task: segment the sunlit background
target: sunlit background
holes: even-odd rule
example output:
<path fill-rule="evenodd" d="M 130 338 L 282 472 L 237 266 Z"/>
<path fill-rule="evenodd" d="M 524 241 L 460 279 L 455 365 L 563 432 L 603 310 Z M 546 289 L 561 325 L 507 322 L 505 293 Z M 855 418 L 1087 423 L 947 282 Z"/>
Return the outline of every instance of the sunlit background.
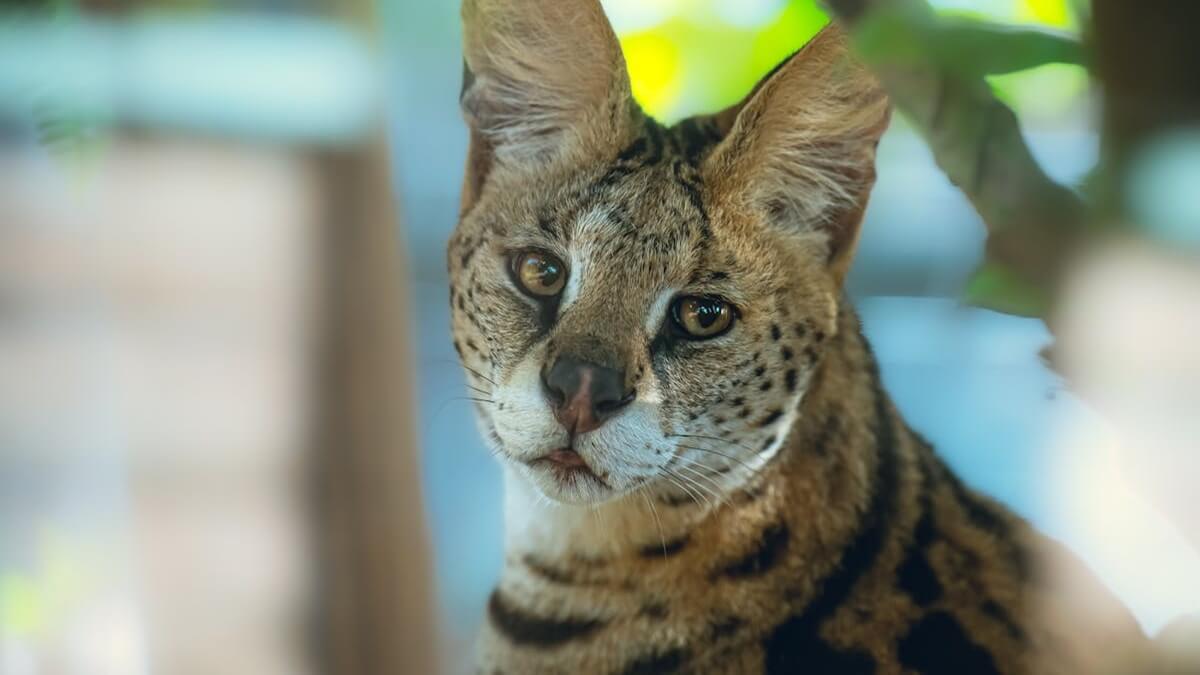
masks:
<path fill-rule="evenodd" d="M 362 198 L 329 157 L 366 155 L 385 142 L 374 126 L 385 125 L 403 245 L 417 411 L 410 430 L 419 441 L 423 498 L 432 545 L 439 648 L 444 672 L 467 672 L 471 641 L 502 560 L 500 473 L 476 433 L 450 338 L 444 247 L 456 217 L 467 135 L 457 109 L 461 64 L 457 0 L 383 0 L 374 19 L 358 3 L 193 1 L 152 3 L 59 2 L 51 19 L 0 13 L 0 671 L 8 675 L 55 673 L 296 673 L 313 671 L 309 622 L 317 579 L 305 498 L 314 420 L 317 286 L 350 200 Z M 1200 558 L 1125 478 L 1101 419 L 1087 410 L 1037 358 L 1049 337 L 1042 323 L 965 307 L 958 299 L 982 252 L 985 231 L 970 206 L 935 166 L 925 146 L 900 117 L 879 148 L 879 177 L 850 284 L 897 405 L 968 481 L 1005 502 L 1081 554 L 1153 632 L 1183 613 L 1200 611 Z M 626 53 L 635 95 L 663 122 L 730 105 L 827 22 L 812 0 L 605 0 Z M 1053 66 L 991 80 L 996 92 L 1018 111 L 1033 151 L 1054 178 L 1077 185 L 1096 161 L 1098 144 L 1087 73 L 1074 66 Z M 940 10 L 1077 33 L 1071 0 L 934 0 Z"/>

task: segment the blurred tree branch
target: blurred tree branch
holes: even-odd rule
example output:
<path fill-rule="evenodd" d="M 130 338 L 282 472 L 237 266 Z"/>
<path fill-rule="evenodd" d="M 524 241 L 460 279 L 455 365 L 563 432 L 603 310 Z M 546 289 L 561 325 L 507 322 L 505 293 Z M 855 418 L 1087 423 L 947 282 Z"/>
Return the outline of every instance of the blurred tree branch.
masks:
<path fill-rule="evenodd" d="M 850 31 L 859 55 L 881 80 L 896 105 L 928 143 L 941 170 L 965 193 L 988 227 L 987 262 L 967 292 L 973 302 L 1012 313 L 1046 317 L 1064 262 L 1075 248 L 1086 219 L 1086 207 L 1073 191 L 1051 180 L 1036 161 L 1022 137 L 1016 114 L 994 96 L 983 75 L 1017 70 L 1047 62 L 1083 62 L 1082 48 L 1063 37 L 1050 34 L 944 22 L 924 0 L 825 0 L 829 9 Z"/>
<path fill-rule="evenodd" d="M 1095 60 L 1093 71 L 1103 88 L 1102 150 L 1098 178 L 1086 203 L 1075 192 L 1051 180 L 1037 163 L 1021 135 L 1017 115 L 994 96 L 984 76 L 1051 62 L 1084 63 L 1082 50 L 1059 36 L 952 22 L 939 18 L 924 0 L 824 0 L 834 16 L 850 30 L 858 56 L 876 73 L 896 104 L 926 140 L 943 172 L 962 190 L 985 221 L 989 233 L 985 263 L 966 294 L 973 303 L 1012 313 L 1054 318 L 1053 302 L 1071 264 L 1118 231 L 1150 238 L 1155 222 L 1141 222 L 1130 206 L 1130 177 L 1142 152 L 1149 145 L 1182 130 L 1200 130 L 1200 79 L 1196 76 L 1200 45 L 1194 34 L 1200 22 L 1200 3 L 1154 0 L 1136 4 L 1123 0 L 1094 0 L 1091 19 Z M 1195 545 L 1200 545 L 1200 526 L 1193 517 L 1190 497 L 1154 485 L 1144 491 Z"/>

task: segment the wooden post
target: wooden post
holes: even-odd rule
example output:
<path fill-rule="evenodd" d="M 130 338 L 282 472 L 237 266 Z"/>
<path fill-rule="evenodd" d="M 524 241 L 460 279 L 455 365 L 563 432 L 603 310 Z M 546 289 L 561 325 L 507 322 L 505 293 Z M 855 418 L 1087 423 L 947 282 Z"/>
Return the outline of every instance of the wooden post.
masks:
<path fill-rule="evenodd" d="M 326 239 L 327 278 L 325 311 L 326 359 L 317 395 L 323 412 L 314 466 L 323 556 L 323 605 L 318 626 L 326 647 L 321 659 L 327 672 L 360 675 L 435 674 L 431 577 L 413 421 L 412 376 L 405 273 L 388 177 L 387 145 L 381 135 L 358 153 L 324 157 L 325 177 L 334 191 Z"/>

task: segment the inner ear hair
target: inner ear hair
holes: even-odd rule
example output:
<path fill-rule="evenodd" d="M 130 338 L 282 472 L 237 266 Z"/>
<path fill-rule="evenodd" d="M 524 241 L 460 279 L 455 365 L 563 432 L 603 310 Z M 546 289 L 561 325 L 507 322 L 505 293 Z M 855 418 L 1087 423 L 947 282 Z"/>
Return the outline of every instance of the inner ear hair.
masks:
<path fill-rule="evenodd" d="M 626 121 L 632 96 L 620 45 L 597 0 L 464 0 L 462 10 L 464 33 L 464 81 L 460 99 L 465 118 L 471 128 L 489 140 L 496 160 L 516 162 L 542 159 L 572 145 L 588 148 L 594 143 L 613 136 Z"/>
<path fill-rule="evenodd" d="M 812 39 L 807 45 L 766 76 L 742 102 L 713 117 L 729 132 L 705 163 L 705 171 L 715 191 L 750 202 L 773 226 L 820 232 L 827 236 L 830 268 L 840 278 L 849 265 L 875 175 L 875 149 L 890 120 L 890 107 L 885 93 L 874 77 L 851 57 L 844 32 L 832 23 Z"/>

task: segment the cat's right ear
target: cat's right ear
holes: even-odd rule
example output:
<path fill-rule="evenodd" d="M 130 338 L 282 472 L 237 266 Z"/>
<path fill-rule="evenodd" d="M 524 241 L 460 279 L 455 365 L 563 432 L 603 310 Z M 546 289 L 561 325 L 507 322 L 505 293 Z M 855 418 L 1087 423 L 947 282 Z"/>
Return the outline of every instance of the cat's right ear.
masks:
<path fill-rule="evenodd" d="M 598 0 L 464 0 L 462 10 L 464 33 L 464 78 L 460 104 L 472 133 L 472 148 L 467 177 L 467 190 L 477 190 L 494 163 L 515 164 L 543 162 L 565 152 L 592 152 L 619 140 L 623 126 L 629 123 L 632 98 L 625 62 L 619 44 Z"/>

